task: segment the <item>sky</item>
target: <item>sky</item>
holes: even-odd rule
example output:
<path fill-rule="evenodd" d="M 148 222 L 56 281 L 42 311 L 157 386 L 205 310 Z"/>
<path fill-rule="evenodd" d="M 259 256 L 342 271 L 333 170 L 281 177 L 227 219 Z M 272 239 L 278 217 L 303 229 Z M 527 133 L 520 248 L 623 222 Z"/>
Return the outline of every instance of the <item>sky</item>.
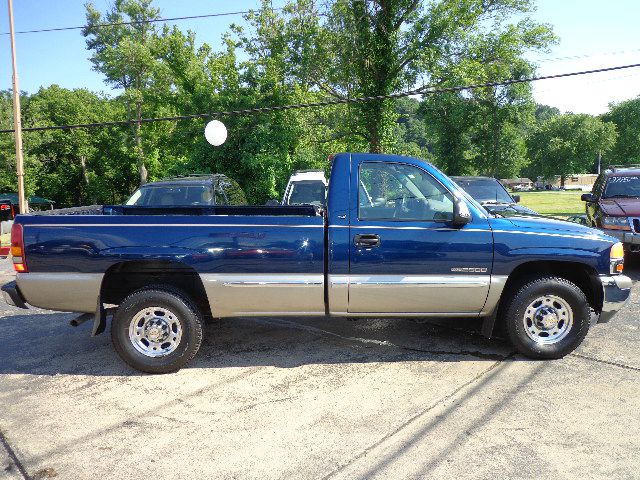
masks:
<path fill-rule="evenodd" d="M 534 20 L 551 24 L 560 41 L 550 52 L 532 54 L 528 57 L 539 62 L 538 75 L 547 75 L 636 63 L 640 63 L 640 31 L 637 26 L 640 15 L 640 0 L 538 0 Z M 103 77 L 92 69 L 84 39 L 79 30 L 58 32 L 22 34 L 16 35 L 20 87 L 22 91 L 35 92 L 42 86 L 56 84 L 69 88 L 82 87 L 111 94 L 110 87 L 104 84 Z M 640 93 L 640 68 L 565 79 L 534 82 L 534 95 L 537 102 L 559 108 L 563 112 L 598 114 L 606 112 L 610 103 L 637 97 Z M 44 28 L 82 25 L 85 20 L 84 0 L 14 0 L 15 27 L 17 31 Z M 156 0 L 156 4 L 161 10 L 162 18 L 239 11 L 257 7 L 260 0 Z M 232 22 L 243 24 L 242 16 L 238 15 L 173 22 L 185 30 L 190 29 L 196 32 L 197 41 L 209 43 L 213 48 L 222 48 L 221 38 Z M 10 88 L 11 82 L 10 41 L 8 35 L 0 35 L 0 88 Z M 0 34 L 9 31 L 6 1 L 0 3 Z M 111 0 L 93 0 L 95 6 L 104 11 L 112 4 Z M 274 8 L 286 1 L 273 0 Z"/>

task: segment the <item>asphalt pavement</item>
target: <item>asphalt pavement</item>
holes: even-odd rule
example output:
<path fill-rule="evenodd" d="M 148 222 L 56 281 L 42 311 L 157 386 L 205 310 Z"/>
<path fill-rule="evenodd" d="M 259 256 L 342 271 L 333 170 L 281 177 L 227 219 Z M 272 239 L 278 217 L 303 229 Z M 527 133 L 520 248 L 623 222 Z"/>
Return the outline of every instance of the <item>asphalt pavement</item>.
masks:
<path fill-rule="evenodd" d="M 159 376 L 142 375 L 123 364 L 111 347 L 108 334 L 91 339 L 89 323 L 76 328 L 69 327 L 70 314 L 18 309 L 0 303 L 0 478 L 123 479 L 146 478 L 364 479 L 377 478 L 491 479 L 640 479 L 640 260 L 626 271 L 636 281 L 630 303 L 608 324 L 595 326 L 578 351 L 558 361 L 532 361 L 513 353 L 511 347 L 501 339 L 487 340 L 478 334 L 478 321 L 397 319 L 255 318 L 221 320 L 206 325 L 203 348 L 190 366 L 175 374 Z M 11 279 L 9 264 L 0 262 L 0 283 Z"/>

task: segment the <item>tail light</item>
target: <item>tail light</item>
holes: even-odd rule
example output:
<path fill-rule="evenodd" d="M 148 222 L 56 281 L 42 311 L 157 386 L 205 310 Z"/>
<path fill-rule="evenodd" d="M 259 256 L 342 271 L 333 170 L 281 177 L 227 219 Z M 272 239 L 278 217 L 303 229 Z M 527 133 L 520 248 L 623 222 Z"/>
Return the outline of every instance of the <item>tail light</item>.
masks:
<path fill-rule="evenodd" d="M 24 248 L 23 225 L 14 223 L 11 230 L 11 253 L 13 258 L 14 270 L 17 272 L 28 272 Z"/>

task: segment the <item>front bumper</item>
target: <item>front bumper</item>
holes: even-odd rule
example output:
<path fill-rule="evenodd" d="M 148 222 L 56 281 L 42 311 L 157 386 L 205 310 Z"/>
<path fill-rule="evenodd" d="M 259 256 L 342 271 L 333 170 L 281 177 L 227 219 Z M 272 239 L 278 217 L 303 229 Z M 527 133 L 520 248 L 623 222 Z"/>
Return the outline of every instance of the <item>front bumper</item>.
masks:
<path fill-rule="evenodd" d="M 604 323 L 609 322 L 614 315 L 626 304 L 630 297 L 632 285 L 631 279 L 624 275 L 617 275 L 613 276 L 600 276 L 603 290 L 603 303 L 602 310 L 597 323 Z"/>
<path fill-rule="evenodd" d="M 616 238 L 626 245 L 640 245 L 640 234 L 632 232 L 604 229 L 603 231 L 608 235 Z"/>

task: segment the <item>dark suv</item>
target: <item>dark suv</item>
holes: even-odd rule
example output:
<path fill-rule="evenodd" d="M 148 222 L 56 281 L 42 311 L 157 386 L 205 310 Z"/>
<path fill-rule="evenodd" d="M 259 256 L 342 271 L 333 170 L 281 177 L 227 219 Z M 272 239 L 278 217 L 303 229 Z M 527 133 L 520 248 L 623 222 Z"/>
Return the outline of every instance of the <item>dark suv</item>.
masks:
<path fill-rule="evenodd" d="M 125 205 L 150 207 L 169 206 L 216 205 L 246 205 L 247 201 L 244 193 L 237 182 L 222 174 L 201 174 L 173 178 L 145 184 L 133 193 Z"/>
<path fill-rule="evenodd" d="M 640 165 L 633 166 L 611 167 L 599 175 L 593 187 L 592 193 L 583 194 L 582 199 L 586 204 L 587 224 L 605 230 L 608 234 L 620 239 L 628 250 L 634 252 L 640 252 Z"/>
<path fill-rule="evenodd" d="M 500 181 L 492 177 L 462 176 L 452 176 L 451 178 L 475 200 L 479 202 L 482 206 L 492 214 L 499 214 L 503 216 L 528 215 L 539 215 L 535 211 L 518 204 L 520 200 L 520 195 L 511 195 Z"/>

